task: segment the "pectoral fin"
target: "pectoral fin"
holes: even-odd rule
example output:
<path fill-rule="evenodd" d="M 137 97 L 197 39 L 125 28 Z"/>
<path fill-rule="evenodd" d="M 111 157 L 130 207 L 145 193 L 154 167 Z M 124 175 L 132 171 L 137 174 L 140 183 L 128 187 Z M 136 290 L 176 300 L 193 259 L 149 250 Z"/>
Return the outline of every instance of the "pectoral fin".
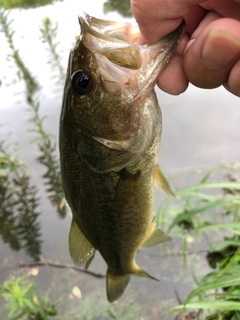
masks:
<path fill-rule="evenodd" d="M 155 182 L 157 187 L 162 190 L 169 195 L 176 197 L 176 196 L 169 183 L 167 179 L 164 175 L 160 168 L 159 169 L 159 165 L 156 169 L 155 176 Z"/>
<path fill-rule="evenodd" d="M 161 243 L 167 241 L 169 241 L 171 238 L 164 233 L 158 226 L 154 225 L 153 224 L 152 230 L 150 233 L 150 234 L 146 239 L 141 245 L 141 247 L 145 248 L 153 246 Z"/>
<path fill-rule="evenodd" d="M 73 217 L 70 230 L 69 237 L 69 249 L 71 257 L 76 265 L 81 266 L 83 266 L 86 270 L 94 257 L 95 253 L 96 250 L 84 235 L 77 224 L 74 218 Z"/>

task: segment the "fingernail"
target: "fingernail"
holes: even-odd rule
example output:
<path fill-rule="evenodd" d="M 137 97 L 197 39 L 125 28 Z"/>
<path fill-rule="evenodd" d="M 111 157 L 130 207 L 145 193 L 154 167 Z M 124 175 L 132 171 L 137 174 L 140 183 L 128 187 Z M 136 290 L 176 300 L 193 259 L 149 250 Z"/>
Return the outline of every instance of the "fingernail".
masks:
<path fill-rule="evenodd" d="M 240 55 L 240 40 L 232 35 L 228 33 L 221 30 L 212 30 L 208 35 L 204 43 L 201 53 L 201 58 L 202 62 L 206 67 L 210 69 L 217 70 L 223 69 L 233 64 L 237 60 Z"/>

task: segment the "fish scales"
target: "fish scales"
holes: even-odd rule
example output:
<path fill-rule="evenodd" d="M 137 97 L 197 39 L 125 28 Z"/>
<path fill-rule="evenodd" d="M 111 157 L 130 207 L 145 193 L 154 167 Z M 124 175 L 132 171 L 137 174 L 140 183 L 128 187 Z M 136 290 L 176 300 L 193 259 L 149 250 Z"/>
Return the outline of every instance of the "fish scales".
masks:
<path fill-rule="evenodd" d="M 65 150 L 69 149 L 68 154 L 68 167 L 63 170 L 68 172 L 66 183 L 69 187 L 66 192 L 66 196 L 73 212 L 83 212 L 80 216 L 76 218 L 80 225 L 85 234 L 95 248 L 104 253 L 104 257 L 107 263 L 111 264 L 112 252 L 110 248 L 115 252 L 117 256 L 133 250 L 137 250 L 142 241 L 141 236 L 152 218 L 149 214 L 149 209 L 153 204 L 153 193 L 155 168 L 157 158 L 155 154 L 151 156 L 147 154 L 132 168 L 128 168 L 137 171 L 134 175 L 127 169 L 123 169 L 119 172 L 111 172 L 107 174 L 96 173 L 92 170 L 83 162 L 79 162 L 73 155 L 70 147 L 66 145 Z M 126 242 L 125 239 L 131 237 L 132 229 L 134 225 L 139 235 L 134 234 L 133 241 Z M 128 259 L 131 264 L 131 260 L 126 257 L 126 261 L 122 261 L 118 268 L 128 268 L 125 264 Z M 149 164 L 140 171 L 137 167 L 141 167 L 141 163 L 145 161 Z M 137 220 L 136 216 L 139 211 L 143 213 Z M 71 195 L 75 194 L 73 202 Z M 111 243 L 109 245 L 109 239 L 111 239 Z M 158 147 L 158 142 L 155 146 Z M 87 219 L 84 217 L 88 215 Z"/>
<path fill-rule="evenodd" d="M 136 251 L 142 247 L 149 247 L 170 239 L 170 238 L 155 225 L 153 208 L 155 183 L 166 192 L 173 195 L 171 188 L 158 166 L 158 158 L 162 126 L 161 114 L 154 88 L 157 75 L 166 65 L 181 39 L 184 31 L 184 22 L 173 32 L 151 46 L 140 46 L 136 42 L 140 34 L 138 28 L 134 26 L 107 21 L 85 15 L 80 18 L 81 34 L 70 54 L 65 84 L 60 122 L 60 137 L 59 141 L 62 178 L 64 190 L 73 215 L 69 238 L 70 255 L 76 264 L 88 268 L 97 249 L 107 264 L 106 290 L 109 303 L 117 300 L 123 293 L 132 275 L 155 279 L 137 265 L 135 259 Z"/>

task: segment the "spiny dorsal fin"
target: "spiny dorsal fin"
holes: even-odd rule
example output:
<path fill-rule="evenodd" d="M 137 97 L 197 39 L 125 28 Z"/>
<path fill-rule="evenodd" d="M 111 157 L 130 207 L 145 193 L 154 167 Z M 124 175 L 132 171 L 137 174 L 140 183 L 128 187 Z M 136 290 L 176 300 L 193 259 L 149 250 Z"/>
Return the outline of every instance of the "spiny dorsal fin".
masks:
<path fill-rule="evenodd" d="M 117 275 L 113 274 L 108 270 L 107 269 L 106 288 L 107 294 L 107 298 L 109 302 L 113 302 L 120 298 L 124 292 L 130 280 L 130 274 L 121 275 Z"/>
<path fill-rule="evenodd" d="M 69 249 L 71 257 L 76 265 L 79 266 L 83 266 L 86 270 L 94 257 L 96 249 L 91 244 L 84 235 L 78 226 L 74 218 L 73 217 L 70 230 L 69 237 Z"/>
<path fill-rule="evenodd" d="M 160 168 L 159 169 L 159 165 L 156 169 L 155 176 L 155 182 L 157 187 L 162 190 L 169 195 L 176 197 L 176 196 L 169 183 L 167 179 L 164 175 Z"/>
<path fill-rule="evenodd" d="M 167 241 L 169 241 L 171 238 L 164 233 L 158 226 L 154 225 L 154 227 L 152 231 L 146 240 L 142 243 L 141 247 L 145 248 L 153 246 L 161 243 Z"/>

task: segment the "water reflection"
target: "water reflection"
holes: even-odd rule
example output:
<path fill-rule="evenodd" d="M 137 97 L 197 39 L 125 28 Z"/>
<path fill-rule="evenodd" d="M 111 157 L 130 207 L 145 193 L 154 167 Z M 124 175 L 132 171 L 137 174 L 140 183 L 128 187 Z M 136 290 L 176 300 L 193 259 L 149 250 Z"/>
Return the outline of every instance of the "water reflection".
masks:
<path fill-rule="evenodd" d="M 60 170 L 59 160 L 56 155 L 56 151 L 57 145 L 53 141 L 52 136 L 45 136 L 39 144 L 40 155 L 36 159 L 44 166 L 46 170 L 42 177 L 43 177 L 44 183 L 46 187 L 47 196 L 52 204 L 57 210 L 59 218 L 65 218 L 67 213 L 67 205 L 62 185 L 62 182 Z"/>
<path fill-rule="evenodd" d="M 67 208 L 64 194 L 62 186 L 59 161 L 56 155 L 57 147 L 56 138 L 48 133 L 45 129 L 44 117 L 41 117 L 39 109 L 40 109 L 40 97 L 39 99 L 40 86 L 36 78 L 29 69 L 21 57 L 18 50 L 15 46 L 13 36 L 14 32 L 11 27 L 11 21 L 9 17 L 9 12 L 0 9 L 0 23 L 9 46 L 10 52 L 10 56 L 15 63 L 17 72 L 19 79 L 24 81 L 26 94 L 26 101 L 29 107 L 30 115 L 29 121 L 34 125 L 31 131 L 35 132 L 37 136 L 35 140 L 37 144 L 39 152 L 37 159 L 46 169 L 43 177 L 48 197 L 51 202 L 57 209 L 59 217 L 63 218 L 66 216 Z M 57 33 L 57 27 L 52 24 L 50 18 L 45 18 L 42 22 L 42 28 L 40 28 L 42 36 L 41 38 L 43 42 L 48 44 L 52 59 L 47 63 L 52 64 L 52 69 L 59 71 L 59 79 L 63 78 L 63 68 L 60 63 L 60 58 L 57 49 L 58 44 L 55 40 Z"/>
<path fill-rule="evenodd" d="M 29 256 L 34 260 L 38 260 L 41 253 L 41 244 L 42 242 L 41 237 L 38 206 L 39 206 L 39 200 L 37 197 L 37 190 L 35 186 L 31 185 L 29 177 L 25 171 L 23 165 L 19 164 L 16 160 L 13 160 L 5 149 L 2 142 L 0 144 L 0 209 L 0 232 L 3 242 L 8 243 L 13 251 L 17 251 L 24 249 Z"/>

